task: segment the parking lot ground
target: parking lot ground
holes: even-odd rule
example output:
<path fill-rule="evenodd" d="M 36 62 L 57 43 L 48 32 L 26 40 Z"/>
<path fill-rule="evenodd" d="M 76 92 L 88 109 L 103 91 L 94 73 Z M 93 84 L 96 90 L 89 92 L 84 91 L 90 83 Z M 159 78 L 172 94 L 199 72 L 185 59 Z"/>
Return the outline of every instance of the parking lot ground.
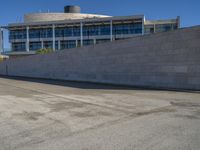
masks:
<path fill-rule="evenodd" d="M 102 85 L 85 83 L 69 82 L 35 79 L 14 79 L 0 77 L 0 150 L 200 150 L 200 92 L 196 91 L 178 91 L 156 90 L 131 88 L 116 86 Z"/>

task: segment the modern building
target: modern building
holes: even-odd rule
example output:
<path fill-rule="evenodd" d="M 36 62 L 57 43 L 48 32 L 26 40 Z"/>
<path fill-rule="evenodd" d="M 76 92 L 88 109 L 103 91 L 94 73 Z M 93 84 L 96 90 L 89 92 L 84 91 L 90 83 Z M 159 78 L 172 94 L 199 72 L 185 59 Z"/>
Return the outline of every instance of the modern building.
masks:
<path fill-rule="evenodd" d="M 130 38 L 137 36 L 141 36 L 146 34 L 150 34 L 160 32 L 164 32 L 177 29 L 180 27 L 180 18 L 178 17 L 174 19 L 166 20 L 158 20 L 154 21 L 146 20 L 144 15 L 123 16 L 115 17 L 102 15 L 90 14 L 86 14 L 80 13 L 80 7 L 76 6 L 66 6 L 64 9 L 64 13 L 40 13 L 28 14 L 24 16 L 24 23 L 18 23 L 10 24 L 5 27 L 0 28 L 9 30 L 9 41 L 11 45 L 11 51 L 8 55 L 27 55 L 34 54 L 38 49 L 45 48 L 51 48 L 55 51 L 56 50 L 62 50 L 71 48 L 80 47 L 87 45 L 93 45 L 106 42 L 111 42 L 115 40 L 125 39 Z M 1 32 L 1 49 L 3 49 L 3 41 L 2 43 L 3 35 L 2 37 L 3 32 Z"/>

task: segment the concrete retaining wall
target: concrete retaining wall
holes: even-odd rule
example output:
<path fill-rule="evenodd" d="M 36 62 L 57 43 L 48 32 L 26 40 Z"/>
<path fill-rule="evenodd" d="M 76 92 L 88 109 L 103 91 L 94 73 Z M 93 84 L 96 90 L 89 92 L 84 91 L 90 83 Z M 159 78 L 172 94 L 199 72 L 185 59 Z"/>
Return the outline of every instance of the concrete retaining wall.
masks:
<path fill-rule="evenodd" d="M 42 55 L 30 56 L 7 61 L 0 64 L 0 75 L 20 76 L 42 78 L 58 79 L 67 80 L 84 81 L 105 83 L 120 84 L 138 86 L 158 88 L 196 89 L 200 91 L 200 26 L 187 28 L 169 32 L 151 35 L 125 40 L 85 47 L 61 51 L 46 55 Z"/>

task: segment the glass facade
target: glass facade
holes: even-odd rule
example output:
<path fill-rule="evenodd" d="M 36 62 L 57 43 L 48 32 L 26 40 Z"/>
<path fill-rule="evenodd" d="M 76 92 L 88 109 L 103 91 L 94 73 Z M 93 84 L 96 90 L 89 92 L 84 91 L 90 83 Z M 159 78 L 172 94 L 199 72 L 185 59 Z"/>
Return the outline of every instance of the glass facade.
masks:
<path fill-rule="evenodd" d="M 142 32 L 142 23 L 134 23 L 126 24 L 120 23 L 122 24 L 113 24 L 113 34 L 120 34 L 118 35 L 127 34 L 141 34 Z M 88 26 L 88 25 L 83 26 L 83 36 L 95 36 L 106 35 L 110 35 L 110 26 L 109 24 L 107 25 L 104 24 L 100 25 L 92 25 Z M 56 28 L 55 31 L 55 37 L 80 37 L 80 27 L 76 26 L 74 27 Z M 53 33 L 52 28 L 43 28 L 41 29 L 30 29 L 29 32 L 29 38 L 32 39 L 48 38 L 52 38 Z M 26 30 L 17 30 L 13 31 L 10 31 L 10 34 L 9 39 L 11 40 L 22 39 L 26 39 Z"/>
<path fill-rule="evenodd" d="M 102 25 L 84 26 L 83 29 L 83 36 L 91 36 L 106 35 L 110 35 L 110 25 L 106 25 L 102 24 Z"/>
<path fill-rule="evenodd" d="M 53 48 L 53 42 L 51 41 L 44 41 L 44 48 Z"/>
<path fill-rule="evenodd" d="M 11 30 L 9 34 L 9 39 L 11 40 L 22 39 L 26 39 L 26 30 L 14 30 L 16 31 Z"/>
<path fill-rule="evenodd" d="M 155 32 L 154 25 L 147 25 L 146 24 L 144 33 L 146 34 L 150 34 Z"/>
<path fill-rule="evenodd" d="M 123 35 L 130 34 L 142 34 L 142 22 L 140 23 L 131 23 L 127 24 L 121 23 L 117 24 L 113 24 L 113 32 L 112 30 L 113 35 L 120 35 L 125 34 Z M 104 24 L 96 26 L 95 25 L 91 26 L 84 26 L 83 29 L 83 36 L 95 36 L 106 35 L 110 35 L 111 31 L 110 33 L 110 27 L 109 23 L 108 25 L 102 25 Z"/>
<path fill-rule="evenodd" d="M 74 48 L 76 47 L 76 41 L 74 40 L 70 40 L 66 41 L 61 41 L 61 49 L 65 49 Z"/>
<path fill-rule="evenodd" d="M 142 21 L 141 23 L 123 24 L 118 24 L 113 26 L 113 34 L 119 35 L 134 34 L 142 34 L 142 30 L 143 28 Z"/>
<path fill-rule="evenodd" d="M 156 33 L 159 32 L 166 32 L 171 30 L 175 30 L 178 29 L 178 25 L 176 24 L 158 24 L 152 25 L 154 24 L 150 25 L 145 25 L 145 34 L 150 34 L 156 32 Z"/>
<path fill-rule="evenodd" d="M 138 19 L 122 20 L 116 20 L 112 21 L 112 34 L 114 40 L 123 39 L 129 38 L 136 35 L 143 35 L 143 28 L 145 34 L 150 34 L 156 32 L 163 32 L 178 29 L 178 23 L 157 24 L 153 24 L 143 25 L 143 18 Z M 102 43 L 107 42 L 111 40 L 111 28 L 110 21 L 103 22 L 97 22 L 83 23 L 83 45 L 90 45 Z M 55 49 L 65 49 L 77 47 L 81 45 L 80 39 L 81 34 L 80 23 L 77 23 L 73 25 L 55 26 Z M 35 29 L 30 27 L 29 32 L 29 47 L 30 51 L 34 51 L 42 48 L 42 44 L 41 39 L 43 42 L 43 48 L 53 48 L 53 29 L 47 25 L 46 29 L 44 25 L 39 28 Z M 14 30 L 10 30 L 9 35 L 9 39 L 12 44 L 13 51 L 24 51 L 26 48 L 26 28 L 20 30 L 18 29 Z"/>
<path fill-rule="evenodd" d="M 94 40 L 89 39 L 87 40 L 83 40 L 83 45 L 93 45 L 94 44 Z"/>
<path fill-rule="evenodd" d="M 29 37 L 30 39 L 39 38 L 52 38 L 52 35 L 53 33 L 51 28 L 46 28 L 48 29 L 39 29 L 29 30 Z"/>
<path fill-rule="evenodd" d="M 80 36 L 80 27 L 68 27 L 64 28 L 56 28 L 55 31 L 55 36 L 58 37 L 75 37 Z"/>
<path fill-rule="evenodd" d="M 31 51 L 35 51 L 41 49 L 42 46 L 41 42 L 31 42 L 30 41 L 29 48 Z"/>
<path fill-rule="evenodd" d="M 177 25 L 173 24 L 158 24 L 156 25 L 155 26 L 155 31 L 158 32 L 164 32 L 172 30 L 177 29 Z"/>
<path fill-rule="evenodd" d="M 58 44 L 59 45 L 58 41 L 57 40 L 55 43 L 55 49 L 58 50 L 59 48 Z"/>
<path fill-rule="evenodd" d="M 20 42 L 18 43 L 12 43 L 12 50 L 15 51 L 26 51 L 26 43 L 24 42 Z"/>

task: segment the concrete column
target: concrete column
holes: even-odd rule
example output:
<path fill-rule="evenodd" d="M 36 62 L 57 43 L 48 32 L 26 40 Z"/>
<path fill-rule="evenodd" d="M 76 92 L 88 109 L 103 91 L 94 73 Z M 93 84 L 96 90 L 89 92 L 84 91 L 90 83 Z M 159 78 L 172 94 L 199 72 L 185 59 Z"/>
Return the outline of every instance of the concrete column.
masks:
<path fill-rule="evenodd" d="M 29 52 L 29 42 L 30 44 L 29 39 L 29 27 L 27 25 L 26 30 L 26 51 Z"/>
<path fill-rule="evenodd" d="M 41 44 L 41 48 L 44 49 L 44 41 L 42 39 Z"/>
<path fill-rule="evenodd" d="M 173 24 L 171 24 L 171 30 L 173 30 Z"/>
<path fill-rule="evenodd" d="M 61 50 L 61 43 L 59 39 L 58 44 L 58 50 Z"/>
<path fill-rule="evenodd" d="M 143 16 L 142 23 L 142 35 L 146 34 L 145 33 L 145 16 Z"/>
<path fill-rule="evenodd" d="M 0 54 L 4 51 L 3 42 L 3 28 L 0 27 Z"/>
<path fill-rule="evenodd" d="M 76 40 L 76 47 L 78 47 L 78 40 Z"/>
<path fill-rule="evenodd" d="M 83 23 L 81 21 L 80 26 L 80 45 L 82 48 L 83 44 Z"/>
<path fill-rule="evenodd" d="M 55 25 L 52 25 L 52 35 L 53 47 L 53 51 L 55 51 Z"/>
<path fill-rule="evenodd" d="M 113 39 L 113 21 L 111 19 L 110 24 L 110 40 L 112 43 Z"/>
<path fill-rule="evenodd" d="M 96 45 L 96 39 L 93 39 L 93 44 Z"/>

